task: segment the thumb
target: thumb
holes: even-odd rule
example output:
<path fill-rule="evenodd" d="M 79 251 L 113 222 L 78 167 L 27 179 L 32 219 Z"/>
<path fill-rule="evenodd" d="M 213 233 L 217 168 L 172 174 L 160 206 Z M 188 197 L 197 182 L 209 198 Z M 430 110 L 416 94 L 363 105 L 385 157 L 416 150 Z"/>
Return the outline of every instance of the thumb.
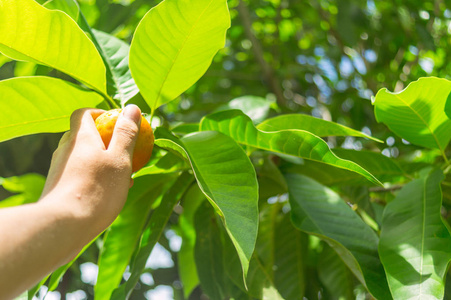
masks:
<path fill-rule="evenodd" d="M 120 153 L 126 151 L 130 156 L 132 156 L 135 145 L 137 139 L 142 116 L 141 117 L 141 112 L 138 106 L 131 104 L 132 105 L 127 105 L 119 116 L 116 123 L 111 141 L 108 149 L 113 152 Z"/>

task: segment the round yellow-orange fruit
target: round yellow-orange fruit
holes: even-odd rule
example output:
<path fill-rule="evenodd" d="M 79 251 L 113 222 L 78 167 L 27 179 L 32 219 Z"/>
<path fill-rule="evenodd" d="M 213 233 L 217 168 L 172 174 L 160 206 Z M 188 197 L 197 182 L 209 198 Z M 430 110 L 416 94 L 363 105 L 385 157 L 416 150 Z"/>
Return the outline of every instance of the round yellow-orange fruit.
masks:
<path fill-rule="evenodd" d="M 133 154 L 132 169 L 133 173 L 137 171 L 147 164 L 151 156 L 154 143 L 154 136 L 153 131 L 150 125 L 146 119 L 142 117 L 138 136 Z M 123 109 L 115 109 L 106 112 L 102 114 L 95 119 L 95 124 L 98 131 L 107 149 L 111 140 L 116 122 L 122 110 Z"/>

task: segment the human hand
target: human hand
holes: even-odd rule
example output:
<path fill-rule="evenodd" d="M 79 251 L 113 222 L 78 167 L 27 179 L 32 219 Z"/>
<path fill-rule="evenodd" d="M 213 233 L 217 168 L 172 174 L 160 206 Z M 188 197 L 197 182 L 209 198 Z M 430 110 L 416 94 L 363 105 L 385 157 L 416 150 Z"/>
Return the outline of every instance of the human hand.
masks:
<path fill-rule="evenodd" d="M 131 178 L 132 155 L 137 137 L 142 114 L 136 105 L 128 105 L 117 120 L 110 146 L 106 149 L 93 120 L 105 111 L 95 109 L 83 109 L 75 111 L 71 116 L 70 131 L 64 134 L 57 149 L 54 154 L 45 187 L 40 201 L 50 202 L 65 207 L 78 217 L 82 218 L 91 223 L 92 231 L 88 239 L 93 238 L 112 223 L 121 210 L 127 198 L 128 190 L 132 183 Z"/>

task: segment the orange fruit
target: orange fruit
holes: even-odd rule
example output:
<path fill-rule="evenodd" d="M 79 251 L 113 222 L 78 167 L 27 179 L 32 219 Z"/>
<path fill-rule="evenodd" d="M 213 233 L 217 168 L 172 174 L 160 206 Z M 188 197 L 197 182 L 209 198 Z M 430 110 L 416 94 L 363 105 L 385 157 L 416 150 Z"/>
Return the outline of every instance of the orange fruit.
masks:
<path fill-rule="evenodd" d="M 154 143 L 154 136 L 153 131 L 150 125 L 146 119 L 142 117 L 138 136 L 133 154 L 132 169 L 133 173 L 137 171 L 147 164 L 151 156 Z M 98 131 L 107 149 L 111 140 L 116 122 L 118 117 L 123 109 L 115 109 L 106 112 L 102 114 L 95 119 L 95 124 Z"/>

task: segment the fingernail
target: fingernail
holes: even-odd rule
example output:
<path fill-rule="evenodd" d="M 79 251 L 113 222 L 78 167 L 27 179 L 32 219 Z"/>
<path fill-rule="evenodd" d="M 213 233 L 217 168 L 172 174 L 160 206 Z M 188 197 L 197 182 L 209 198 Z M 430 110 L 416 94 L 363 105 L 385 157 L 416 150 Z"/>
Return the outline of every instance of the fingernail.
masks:
<path fill-rule="evenodd" d="M 131 120 L 137 124 L 140 124 L 141 118 L 141 112 L 138 106 L 137 106 L 133 104 L 130 104 L 126 106 L 123 111 L 123 115 Z"/>

